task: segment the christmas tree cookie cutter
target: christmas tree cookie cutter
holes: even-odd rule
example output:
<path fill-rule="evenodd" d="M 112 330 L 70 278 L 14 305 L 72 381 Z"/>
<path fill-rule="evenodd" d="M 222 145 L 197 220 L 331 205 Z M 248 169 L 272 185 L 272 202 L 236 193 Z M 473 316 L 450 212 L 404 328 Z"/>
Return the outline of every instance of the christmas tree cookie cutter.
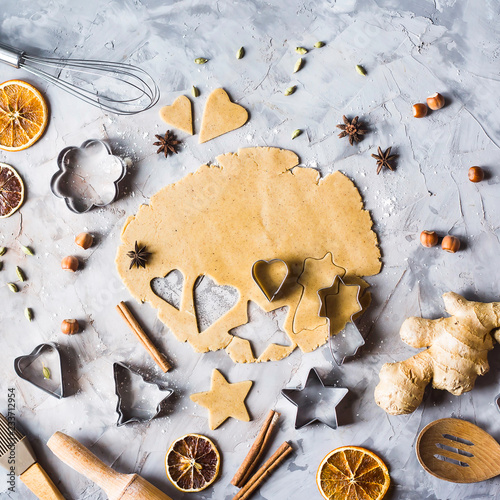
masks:
<path fill-rule="evenodd" d="M 113 369 L 115 385 L 115 393 L 118 398 L 116 409 L 118 414 L 117 427 L 127 424 L 132 423 L 148 423 L 164 412 L 167 399 L 174 393 L 173 389 L 168 388 L 161 382 L 144 377 L 141 373 L 127 365 L 116 361 L 113 365 Z M 142 378 L 142 383 L 157 387 L 159 391 L 165 392 L 165 395 L 155 407 L 143 408 L 140 398 L 138 399 L 139 394 L 130 391 L 133 376 Z"/>
<path fill-rule="evenodd" d="M 287 264 L 284 260 L 277 258 L 270 260 L 257 260 L 252 267 L 252 278 L 269 302 L 272 302 L 280 292 L 289 274 L 289 268 Z"/>
<path fill-rule="evenodd" d="M 335 430 L 338 426 L 336 407 L 348 392 L 348 388 L 340 388 L 324 384 L 316 369 L 311 367 L 305 385 L 301 388 L 285 388 L 280 392 L 283 396 L 297 407 L 295 425 L 295 429 L 297 430 L 314 422 L 320 422 Z"/>
<path fill-rule="evenodd" d="M 65 397 L 65 393 L 63 375 L 63 367 L 61 353 L 57 345 L 53 343 L 45 343 L 37 346 L 30 354 L 17 357 L 14 361 L 14 370 L 19 377 L 29 382 L 34 386 L 55 397 L 61 399 Z"/>
<path fill-rule="evenodd" d="M 337 365 L 342 365 L 345 359 L 355 355 L 358 350 L 365 342 L 355 323 L 354 318 L 363 308 L 360 301 L 361 289 L 359 285 L 347 285 L 343 278 L 347 273 L 346 269 L 334 263 L 332 253 L 328 252 L 321 258 L 308 257 L 304 261 L 302 271 L 297 280 L 298 284 L 304 289 L 301 299 L 305 298 L 309 301 L 308 308 L 314 307 L 314 303 L 319 304 L 318 313 L 318 318 L 325 318 L 329 334 L 329 345 L 332 356 Z M 356 290 L 355 299 L 357 307 L 351 314 L 343 329 L 334 336 L 331 332 L 331 323 L 333 316 L 328 309 L 328 297 L 340 296 L 341 288 Z M 307 270 L 311 265 L 320 266 L 324 287 L 310 290 L 303 278 Z M 312 326 L 316 328 L 321 325 L 319 323 Z"/>
<path fill-rule="evenodd" d="M 337 365 L 341 366 L 347 357 L 351 357 L 355 355 L 360 347 L 364 345 L 365 341 L 356 324 L 354 317 L 364 309 L 360 301 L 361 289 L 360 285 L 347 285 L 340 276 L 336 276 L 332 288 L 338 282 L 337 293 L 329 293 L 322 298 L 322 308 L 324 304 L 325 317 L 327 318 L 329 328 L 330 330 L 330 316 L 327 305 L 327 298 L 331 296 L 339 295 L 341 286 L 351 288 L 357 289 L 356 295 L 355 299 L 358 307 L 351 315 L 349 320 L 341 331 L 334 335 L 329 334 L 329 347 L 333 358 Z"/>

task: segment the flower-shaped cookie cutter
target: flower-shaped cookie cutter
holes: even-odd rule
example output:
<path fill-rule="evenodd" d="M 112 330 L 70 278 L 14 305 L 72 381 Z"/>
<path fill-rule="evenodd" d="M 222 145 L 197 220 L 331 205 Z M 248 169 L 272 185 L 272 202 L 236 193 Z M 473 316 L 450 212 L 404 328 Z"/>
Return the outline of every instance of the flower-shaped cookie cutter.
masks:
<path fill-rule="evenodd" d="M 118 184 L 124 177 L 126 173 L 126 164 L 120 157 L 113 155 L 109 146 L 105 142 L 95 139 L 91 139 L 84 142 L 80 147 L 72 146 L 64 148 L 59 154 L 57 161 L 59 171 L 54 174 L 51 180 L 51 189 L 54 195 L 65 200 L 66 204 L 70 210 L 76 213 L 84 213 L 95 207 L 103 207 L 111 203 L 117 198 L 119 191 Z"/>

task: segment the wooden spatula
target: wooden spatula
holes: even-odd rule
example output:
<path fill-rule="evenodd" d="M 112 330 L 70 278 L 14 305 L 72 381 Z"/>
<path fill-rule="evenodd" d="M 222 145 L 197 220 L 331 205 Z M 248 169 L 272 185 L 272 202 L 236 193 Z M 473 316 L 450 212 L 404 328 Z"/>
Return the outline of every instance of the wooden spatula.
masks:
<path fill-rule="evenodd" d="M 57 457 L 78 472 L 90 479 L 104 490 L 108 496 L 109 500 L 173 500 L 137 474 L 122 474 L 115 471 L 101 461 L 86 448 L 73 438 L 57 431 L 48 441 L 47 445 Z"/>
<path fill-rule="evenodd" d="M 464 420 L 453 418 L 445 418 L 433 422 L 427 425 L 419 434 L 416 445 L 416 451 L 419 462 L 427 472 L 442 480 L 458 483 L 471 483 L 483 481 L 500 475 L 500 444 L 489 434 L 477 426 Z"/>

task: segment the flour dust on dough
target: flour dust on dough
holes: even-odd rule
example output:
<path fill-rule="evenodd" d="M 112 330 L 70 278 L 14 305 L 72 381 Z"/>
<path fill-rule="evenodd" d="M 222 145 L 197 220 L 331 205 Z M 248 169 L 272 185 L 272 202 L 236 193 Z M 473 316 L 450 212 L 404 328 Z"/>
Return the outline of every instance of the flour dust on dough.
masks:
<path fill-rule="evenodd" d="M 160 320 L 166 324 L 178 340 L 189 342 L 197 353 L 225 349 L 234 362 L 275 361 L 286 357 L 298 346 L 304 352 L 310 352 L 326 342 L 329 334 L 327 321 L 318 320 L 318 308 L 309 307 L 299 311 L 301 331 L 294 331 L 293 324 L 304 288 L 297 280 L 302 271 L 304 260 L 309 257 L 321 259 L 330 251 L 335 265 L 345 270 L 344 282 L 366 285 L 360 277 L 378 274 L 381 268 L 380 253 L 369 212 L 364 210 L 361 195 L 352 181 L 339 171 L 322 178 L 315 169 L 298 167 L 298 156 L 290 150 L 255 146 L 217 157 L 217 165 L 203 165 L 194 173 L 162 189 L 151 198 L 149 205 L 142 205 L 135 216 L 129 217 L 122 231 L 116 262 L 119 274 L 132 295 L 139 301 L 148 302 L 157 309 Z M 250 341 L 228 334 L 232 328 L 247 323 L 247 304 L 251 299 L 267 312 L 282 306 L 289 306 L 284 328 L 292 343 L 289 347 L 271 343 L 257 359 L 253 356 Z M 200 333 L 198 329 L 193 291 L 197 278 L 203 275 L 209 276 L 217 285 L 235 287 L 240 295 L 236 304 L 225 314 Z M 253 280 L 251 272 L 253 264 L 260 259 L 271 260 L 276 258 L 284 260 L 291 270 L 277 298 L 271 304 Z M 175 269 L 182 273 L 184 285 L 179 310 L 154 293 L 151 288 L 152 280 L 163 277 Z M 127 254 L 136 241 L 145 246 L 152 254 L 145 269 L 130 269 Z M 320 277 L 309 276 L 314 283 Z"/>

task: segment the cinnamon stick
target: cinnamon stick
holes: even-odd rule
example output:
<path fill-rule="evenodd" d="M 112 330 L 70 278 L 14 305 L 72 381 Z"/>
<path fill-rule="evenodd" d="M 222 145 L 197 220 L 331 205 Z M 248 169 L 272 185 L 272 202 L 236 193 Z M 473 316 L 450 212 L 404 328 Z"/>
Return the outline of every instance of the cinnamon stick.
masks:
<path fill-rule="evenodd" d="M 257 465 L 259 460 L 265 452 L 269 444 L 273 431 L 277 424 L 280 416 L 278 412 L 271 410 L 267 416 L 249 452 L 230 483 L 240 488 L 244 486 L 253 471 Z"/>
<path fill-rule="evenodd" d="M 165 358 L 163 354 L 159 352 L 159 351 L 149 338 L 140 325 L 137 320 L 124 302 L 120 302 L 116 307 L 121 316 L 129 327 L 137 337 L 143 346 L 148 352 L 153 359 L 162 370 L 165 374 L 171 367 Z"/>
<path fill-rule="evenodd" d="M 287 442 L 285 441 L 278 449 L 264 464 L 248 481 L 244 487 L 233 497 L 233 500 L 248 500 L 251 496 L 272 473 L 285 459 L 293 450 L 292 446 Z"/>

